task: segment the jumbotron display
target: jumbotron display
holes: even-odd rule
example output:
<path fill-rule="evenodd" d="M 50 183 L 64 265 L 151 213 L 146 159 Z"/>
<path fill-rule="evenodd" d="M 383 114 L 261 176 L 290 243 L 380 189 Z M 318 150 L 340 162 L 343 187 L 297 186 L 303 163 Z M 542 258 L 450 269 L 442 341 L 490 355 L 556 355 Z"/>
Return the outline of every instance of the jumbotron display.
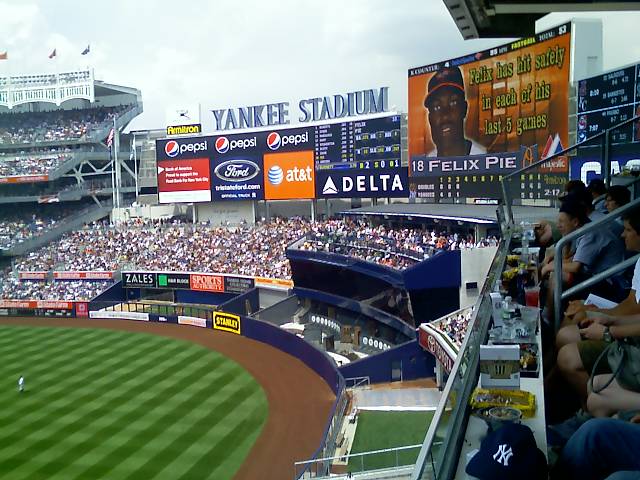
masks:
<path fill-rule="evenodd" d="M 213 200 L 279 200 L 352 197 L 404 197 L 408 196 L 406 168 L 401 168 L 400 115 L 278 130 L 269 130 L 226 135 L 162 139 L 156 141 L 159 203 L 190 202 L 207 202 Z"/>
<path fill-rule="evenodd" d="M 571 24 L 565 24 L 549 30 L 490 49 L 433 64 L 410 69 L 408 73 L 409 106 L 408 119 L 409 160 L 411 196 L 437 201 L 451 198 L 480 197 L 499 198 L 501 194 L 499 179 L 525 166 L 514 159 L 522 146 L 538 145 L 538 158 L 546 158 L 568 146 L 568 93 L 571 41 Z M 568 176 L 568 161 L 563 159 L 531 173 L 535 178 L 523 178 L 519 189 L 521 199 L 550 198 L 556 196 L 557 187 L 565 182 Z"/>
<path fill-rule="evenodd" d="M 578 83 L 577 130 L 577 141 L 581 142 L 637 115 L 640 115 L 640 63 L 632 66 L 582 80 Z M 640 132 L 634 130 L 634 126 L 630 124 L 623 128 L 612 131 L 611 139 L 612 143 L 625 143 L 633 141 L 640 141 Z"/>

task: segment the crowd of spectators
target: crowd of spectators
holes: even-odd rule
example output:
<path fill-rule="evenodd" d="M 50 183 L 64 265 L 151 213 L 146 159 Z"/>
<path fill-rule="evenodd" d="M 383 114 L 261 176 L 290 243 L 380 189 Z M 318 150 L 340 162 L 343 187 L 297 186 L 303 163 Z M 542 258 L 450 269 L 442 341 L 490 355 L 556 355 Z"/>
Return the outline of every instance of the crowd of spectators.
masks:
<path fill-rule="evenodd" d="M 67 281 L 39 281 L 19 280 L 10 276 L 0 276 L 0 298 L 4 299 L 21 300 L 49 300 L 72 301 L 89 301 L 110 286 L 112 282 L 106 281 L 89 281 L 85 280 Z"/>
<path fill-rule="evenodd" d="M 55 169 L 71 158 L 72 154 L 70 149 L 51 149 L 48 151 L 39 151 L 23 152 L 19 154 L 7 155 L 0 151 L 0 177 L 36 175 L 44 175 Z"/>
<path fill-rule="evenodd" d="M 47 112 L 21 112 L 0 115 L 0 144 L 26 144 L 39 142 L 70 141 L 84 140 L 94 129 L 103 127 L 128 106 L 120 106 L 118 107 L 100 107 L 87 109 L 69 110 L 58 110 Z"/>
<path fill-rule="evenodd" d="M 422 261 L 437 252 L 445 250 L 466 249 L 489 246 L 496 246 L 498 242 L 497 238 L 482 239 L 476 243 L 471 235 L 465 238 L 457 233 L 449 234 L 410 228 L 394 229 L 383 226 L 371 226 L 361 221 L 352 221 L 347 219 L 323 222 L 312 225 L 306 241 L 299 247 L 304 250 L 333 252 L 355 257 L 371 262 L 399 269 L 403 269 Z"/>
<path fill-rule="evenodd" d="M 467 332 L 469 323 L 473 313 L 473 308 L 471 307 L 450 315 L 441 320 L 437 326 L 437 328 L 446 334 L 459 349 L 461 346 Z"/>
<path fill-rule="evenodd" d="M 66 235 L 53 245 L 32 253 L 19 261 L 16 266 L 18 271 L 47 270 L 63 264 L 66 270 L 117 270 L 123 265 L 152 270 L 215 272 L 290 279 L 289 264 L 284 253 L 288 245 L 304 236 L 329 235 L 338 244 L 344 234 L 350 238 L 371 242 L 375 247 L 366 249 L 365 259 L 400 268 L 423 258 L 427 249 L 437 245 L 442 237 L 412 229 L 395 230 L 384 227 L 371 227 L 361 223 L 342 220 L 331 220 L 324 222 L 312 222 L 299 218 L 288 219 L 276 219 L 270 222 L 232 227 L 177 223 L 163 225 L 133 221 L 118 225 L 94 225 Z M 362 248 L 350 248 L 340 253 L 362 256 Z M 445 242 L 450 246 L 456 242 L 451 235 L 451 242 Z"/>
<path fill-rule="evenodd" d="M 8 216 L 4 215 L 0 222 L 0 250 L 9 249 L 18 244 L 24 241 L 38 236 L 55 226 L 65 215 L 65 211 L 61 210 L 48 216 L 31 214 L 24 215 L 18 214 Z"/>

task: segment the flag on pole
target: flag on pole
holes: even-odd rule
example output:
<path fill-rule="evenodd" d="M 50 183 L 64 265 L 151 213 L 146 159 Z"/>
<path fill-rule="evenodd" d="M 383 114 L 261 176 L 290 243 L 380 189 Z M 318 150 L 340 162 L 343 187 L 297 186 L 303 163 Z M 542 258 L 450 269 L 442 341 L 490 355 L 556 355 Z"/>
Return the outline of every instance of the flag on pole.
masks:
<path fill-rule="evenodd" d="M 56 57 L 57 53 L 55 47 L 51 53 L 48 57 L 50 59 L 54 59 L 52 58 Z"/>
<path fill-rule="evenodd" d="M 81 55 L 86 55 L 90 53 L 90 45 L 88 44 L 86 48 L 81 52 Z"/>
<path fill-rule="evenodd" d="M 111 149 L 113 144 L 114 136 L 114 128 L 112 127 L 108 135 L 106 144 L 109 149 Z"/>
<path fill-rule="evenodd" d="M 8 58 L 8 53 L 7 51 L 3 51 L 5 52 L 0 53 L 0 60 L 7 60 Z"/>

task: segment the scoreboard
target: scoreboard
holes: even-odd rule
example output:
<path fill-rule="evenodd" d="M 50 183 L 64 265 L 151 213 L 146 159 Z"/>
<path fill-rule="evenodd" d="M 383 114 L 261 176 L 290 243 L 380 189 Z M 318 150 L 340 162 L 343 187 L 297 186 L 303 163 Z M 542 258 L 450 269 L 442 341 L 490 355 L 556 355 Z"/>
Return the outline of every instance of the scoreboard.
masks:
<path fill-rule="evenodd" d="M 359 169 L 370 169 L 399 168 L 401 164 L 400 115 L 331 124 L 320 125 L 313 127 L 314 134 L 316 170 Z"/>
<path fill-rule="evenodd" d="M 577 126 L 577 140 L 581 142 L 640 113 L 640 65 L 635 65 L 601 75 L 593 77 L 580 81 L 578 85 Z M 635 141 L 639 141 L 638 132 L 634 132 L 633 124 L 629 124 L 623 128 L 612 132 L 612 143 L 625 143 Z"/>

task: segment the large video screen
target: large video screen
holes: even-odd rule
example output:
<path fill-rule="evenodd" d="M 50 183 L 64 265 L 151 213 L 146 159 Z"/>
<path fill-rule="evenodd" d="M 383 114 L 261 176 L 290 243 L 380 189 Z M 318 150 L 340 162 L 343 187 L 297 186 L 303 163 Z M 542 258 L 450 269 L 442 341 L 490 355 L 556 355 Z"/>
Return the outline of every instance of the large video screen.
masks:
<path fill-rule="evenodd" d="M 439 200 L 444 198 L 500 196 L 500 178 L 522 167 L 522 163 L 503 160 L 516 155 L 522 146 L 538 145 L 539 158 L 550 156 L 568 146 L 568 96 L 570 61 L 570 23 L 495 48 L 425 66 L 410 69 L 408 73 L 409 105 L 409 161 L 411 197 Z M 547 198 L 553 196 L 558 183 L 564 183 L 568 175 L 568 163 L 564 159 L 536 172 L 534 182 L 528 179 L 521 192 L 522 198 Z"/>
<path fill-rule="evenodd" d="M 582 142 L 636 115 L 640 115 L 640 64 L 582 80 L 578 82 L 578 100 L 576 121 L 577 141 Z M 640 127 L 630 124 L 611 133 L 611 141 L 615 143 L 625 143 L 635 141 L 640 141 Z"/>
<path fill-rule="evenodd" d="M 156 141 L 158 169 L 158 189 L 161 203 L 221 200 L 278 200 L 353 197 L 408 197 L 407 170 L 400 165 L 400 115 L 384 117 L 303 127 L 211 136 L 165 139 Z M 179 175 L 180 181 L 165 178 L 168 174 Z M 208 175 L 205 183 L 204 160 L 208 162 Z M 190 166 L 193 174 L 182 170 Z"/>

